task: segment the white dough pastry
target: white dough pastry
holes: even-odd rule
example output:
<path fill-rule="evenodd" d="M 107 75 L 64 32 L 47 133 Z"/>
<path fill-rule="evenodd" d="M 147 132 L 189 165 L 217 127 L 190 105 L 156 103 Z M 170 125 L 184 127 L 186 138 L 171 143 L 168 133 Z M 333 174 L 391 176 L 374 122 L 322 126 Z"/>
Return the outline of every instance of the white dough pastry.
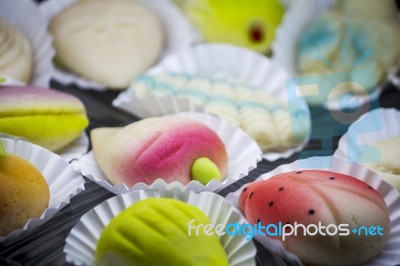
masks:
<path fill-rule="evenodd" d="M 33 65 L 33 53 L 29 42 L 27 38 L 21 33 L 16 29 L 9 25 L 4 21 L 0 19 L 0 76 L 4 76 L 13 78 L 21 81 L 25 83 L 29 82 L 31 76 Z"/>
<path fill-rule="evenodd" d="M 382 179 L 393 185 L 396 189 L 400 191 L 400 136 L 386 139 L 375 143 L 371 146 L 376 149 L 366 149 L 362 155 L 360 161 L 370 168 L 378 172 Z"/>
<path fill-rule="evenodd" d="M 159 20 L 152 11 L 132 0 L 82 0 L 76 2 L 61 12 L 50 22 L 49 30 L 53 36 L 58 59 L 69 69 L 87 78 L 107 86 L 112 89 L 123 89 L 129 86 L 130 81 L 149 67 L 157 60 L 163 46 L 164 38 L 163 30 Z"/>

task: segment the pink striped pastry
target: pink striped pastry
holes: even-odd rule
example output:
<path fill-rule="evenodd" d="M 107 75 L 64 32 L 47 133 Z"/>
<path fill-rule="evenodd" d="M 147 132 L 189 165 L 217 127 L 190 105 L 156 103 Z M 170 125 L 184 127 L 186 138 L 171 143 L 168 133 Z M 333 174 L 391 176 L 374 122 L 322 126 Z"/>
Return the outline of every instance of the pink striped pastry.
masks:
<path fill-rule="evenodd" d="M 184 184 L 189 183 L 193 178 L 205 184 L 213 178 L 222 179 L 227 171 L 227 154 L 224 144 L 215 132 L 203 124 L 189 119 L 175 116 L 166 116 L 146 119 L 130 124 L 123 128 L 98 128 L 91 131 L 91 137 L 94 155 L 99 166 L 110 181 L 114 184 L 123 183 L 130 187 L 139 182 L 150 184 L 158 178 L 162 178 L 168 183 L 176 180 Z"/>

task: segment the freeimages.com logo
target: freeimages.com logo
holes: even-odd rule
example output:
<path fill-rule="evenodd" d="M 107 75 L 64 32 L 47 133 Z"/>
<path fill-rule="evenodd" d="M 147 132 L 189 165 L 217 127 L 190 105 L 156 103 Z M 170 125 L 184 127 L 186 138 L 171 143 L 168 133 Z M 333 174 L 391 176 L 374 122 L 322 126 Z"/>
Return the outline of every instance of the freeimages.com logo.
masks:
<path fill-rule="evenodd" d="M 200 234 L 204 234 L 210 236 L 215 234 L 219 236 L 227 235 L 232 236 L 238 235 L 239 236 L 245 236 L 247 240 L 251 240 L 257 236 L 279 237 L 283 242 L 290 236 L 336 236 L 334 235 L 343 236 L 348 236 L 351 234 L 358 236 L 384 236 L 384 228 L 379 225 L 352 227 L 348 224 L 332 224 L 324 225 L 320 222 L 317 224 L 310 224 L 306 225 L 296 222 L 293 224 L 284 224 L 280 222 L 277 224 L 271 224 L 263 225 L 259 222 L 253 225 L 248 223 L 240 224 L 238 222 L 232 223 L 226 225 L 220 224 L 215 225 L 211 224 L 196 224 L 196 220 L 191 220 L 188 224 L 188 236 L 194 235 L 199 236 Z"/>

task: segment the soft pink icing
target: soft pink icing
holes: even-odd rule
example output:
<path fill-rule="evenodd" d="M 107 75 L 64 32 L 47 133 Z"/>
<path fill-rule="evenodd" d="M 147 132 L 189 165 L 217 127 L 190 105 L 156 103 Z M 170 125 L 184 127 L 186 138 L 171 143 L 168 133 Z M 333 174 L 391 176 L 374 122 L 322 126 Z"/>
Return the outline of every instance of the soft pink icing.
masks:
<path fill-rule="evenodd" d="M 191 121 L 180 122 L 172 126 L 153 132 L 148 132 L 148 135 L 140 147 L 131 147 L 129 154 L 121 164 L 120 173 L 124 183 L 131 186 L 138 182 L 144 182 L 150 185 L 156 178 L 162 178 L 167 182 L 171 182 L 175 180 L 185 184 L 191 181 L 190 172 L 193 162 L 198 158 L 203 157 L 207 157 L 211 160 L 225 173 L 226 169 L 227 156 L 224 145 L 217 134 L 203 124 Z"/>
<path fill-rule="evenodd" d="M 30 114 L 37 114 L 43 112 L 47 114 L 54 112 L 58 113 L 63 112 L 67 113 L 80 111 L 84 110 L 83 104 L 79 99 L 72 95 L 51 89 L 28 86 L 0 86 L 0 115 L 4 116 L 8 116 Z"/>

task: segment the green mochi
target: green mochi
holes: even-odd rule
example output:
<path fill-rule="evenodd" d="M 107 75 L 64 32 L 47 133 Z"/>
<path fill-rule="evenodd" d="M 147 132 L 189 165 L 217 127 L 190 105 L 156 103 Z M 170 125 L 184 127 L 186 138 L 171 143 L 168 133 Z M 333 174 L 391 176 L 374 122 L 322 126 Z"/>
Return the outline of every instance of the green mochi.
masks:
<path fill-rule="evenodd" d="M 191 176 L 193 180 L 198 180 L 201 184 L 206 185 L 211 181 L 214 179 L 219 180 L 221 179 L 221 174 L 217 165 L 210 160 L 210 159 L 205 157 L 201 157 L 194 162 L 191 169 Z"/>
<path fill-rule="evenodd" d="M 159 198 L 151 198 L 137 202 L 117 215 L 102 232 L 98 241 L 96 249 L 96 265 L 108 265 L 173 266 L 220 266 L 229 265 L 226 254 L 216 234 L 209 236 L 205 234 L 203 230 L 199 230 L 199 235 L 194 228 L 189 237 L 188 232 L 188 224 L 193 219 L 192 226 L 200 224 L 210 224 L 208 217 L 198 208 L 175 199 Z"/>

